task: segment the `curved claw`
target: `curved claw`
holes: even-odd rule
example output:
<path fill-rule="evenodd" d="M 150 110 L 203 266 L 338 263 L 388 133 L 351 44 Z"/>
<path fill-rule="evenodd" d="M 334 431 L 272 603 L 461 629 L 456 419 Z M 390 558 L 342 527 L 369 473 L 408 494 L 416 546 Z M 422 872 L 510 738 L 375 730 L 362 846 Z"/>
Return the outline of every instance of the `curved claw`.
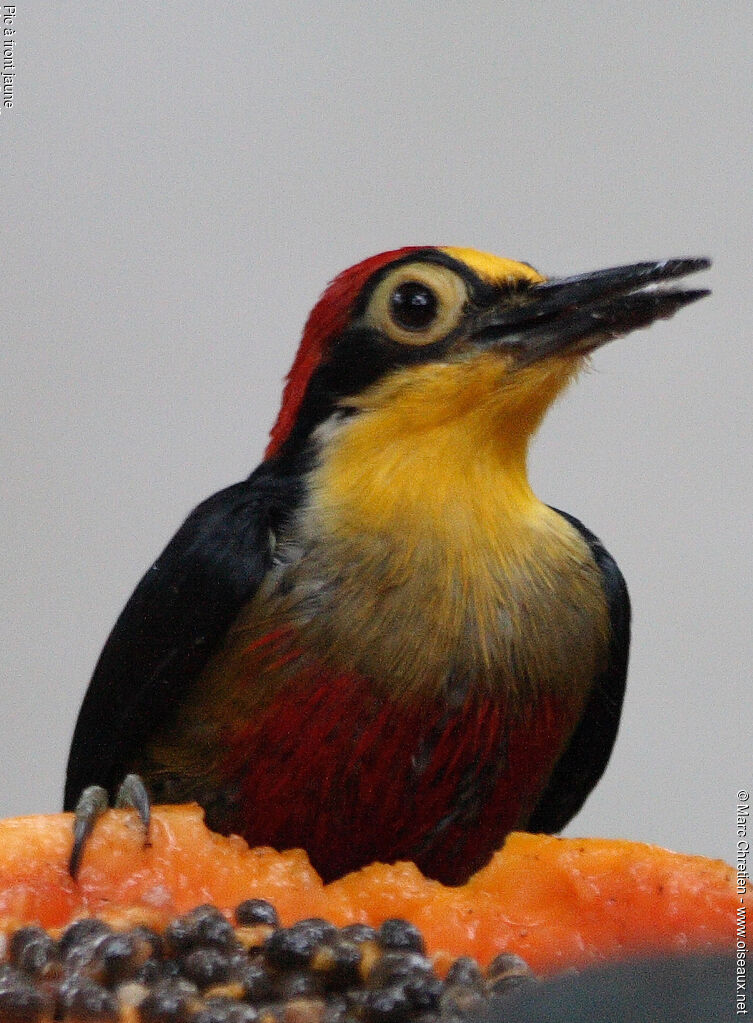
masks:
<path fill-rule="evenodd" d="M 74 813 L 73 844 L 69 860 L 69 874 L 75 880 L 79 870 L 86 845 L 97 821 L 109 807 L 109 797 L 106 789 L 96 784 L 84 789 L 78 800 Z M 151 803 L 149 795 L 142 779 L 137 774 L 128 774 L 118 789 L 114 805 L 117 808 L 133 808 L 137 813 L 144 829 L 144 843 L 146 847 L 149 843 L 149 832 L 151 813 Z"/>
<path fill-rule="evenodd" d="M 92 785 L 84 789 L 77 802 L 74 813 L 73 844 L 69 860 L 69 873 L 72 878 L 76 879 L 85 847 L 94 826 L 99 817 L 109 808 L 109 798 L 106 789 L 97 785 Z"/>
<path fill-rule="evenodd" d="M 138 774 L 129 774 L 124 779 L 117 792 L 114 807 L 119 808 L 133 808 L 137 813 L 142 823 L 145 834 L 145 844 L 148 844 L 148 837 L 151 815 L 151 800 L 143 781 Z"/>

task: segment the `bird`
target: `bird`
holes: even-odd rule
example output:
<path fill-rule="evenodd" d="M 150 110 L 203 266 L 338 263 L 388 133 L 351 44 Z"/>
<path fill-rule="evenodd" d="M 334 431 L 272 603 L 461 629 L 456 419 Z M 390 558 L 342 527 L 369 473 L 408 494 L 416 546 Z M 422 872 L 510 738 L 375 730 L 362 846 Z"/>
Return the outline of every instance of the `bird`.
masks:
<path fill-rule="evenodd" d="M 424 874 L 450 886 L 460 884 L 487 862 L 513 829 L 557 833 L 572 819 L 604 772 L 616 738 L 626 684 L 631 607 L 623 575 L 601 541 L 573 515 L 551 507 L 534 494 L 525 468 L 530 441 L 549 408 L 602 344 L 668 316 L 709 292 L 670 283 L 711 265 L 705 257 L 643 262 L 564 277 L 545 277 L 529 264 L 464 247 L 409 246 L 369 257 L 334 278 L 308 316 L 263 460 L 250 476 L 199 503 L 139 583 L 105 644 L 80 710 L 70 750 L 64 806 L 77 812 L 71 870 L 76 872 L 96 817 L 114 796 L 136 805 L 147 823 L 150 803 L 200 803 L 209 827 L 256 845 L 304 849 L 325 882 L 375 861 L 412 861 Z"/>

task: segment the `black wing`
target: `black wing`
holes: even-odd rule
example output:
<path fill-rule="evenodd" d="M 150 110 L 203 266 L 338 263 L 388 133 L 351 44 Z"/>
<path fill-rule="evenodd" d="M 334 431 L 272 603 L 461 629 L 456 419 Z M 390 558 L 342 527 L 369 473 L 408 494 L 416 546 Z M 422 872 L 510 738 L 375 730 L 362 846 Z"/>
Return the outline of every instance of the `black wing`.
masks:
<path fill-rule="evenodd" d="M 297 478 L 277 475 L 267 462 L 248 479 L 210 497 L 193 511 L 168 546 L 142 579 L 119 618 L 100 657 L 80 711 L 69 754 L 64 805 L 72 810 L 84 786 L 98 783 L 112 792 L 121 782 L 132 754 L 142 747 L 153 726 L 171 717 L 243 604 L 253 596 L 270 565 L 272 553 L 270 537 L 297 500 Z"/>
<path fill-rule="evenodd" d="M 630 633 L 630 603 L 625 581 L 616 563 L 597 538 L 577 519 L 558 509 L 554 509 L 578 530 L 585 539 L 602 574 L 604 589 L 607 598 L 611 628 L 611 635 L 607 666 L 595 682 L 580 721 L 556 766 L 545 790 L 527 823 L 527 830 L 533 832 L 555 833 L 561 830 L 580 809 L 605 769 L 616 738 L 625 691 Z"/>

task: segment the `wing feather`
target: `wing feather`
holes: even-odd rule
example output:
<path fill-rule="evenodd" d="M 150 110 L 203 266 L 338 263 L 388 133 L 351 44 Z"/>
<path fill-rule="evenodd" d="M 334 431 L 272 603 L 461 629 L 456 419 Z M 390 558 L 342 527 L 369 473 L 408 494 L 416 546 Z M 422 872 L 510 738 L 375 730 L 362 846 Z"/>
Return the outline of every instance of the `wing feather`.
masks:
<path fill-rule="evenodd" d="M 296 501 L 298 479 L 277 475 L 266 462 L 250 478 L 212 495 L 192 512 L 157 561 L 148 569 L 120 616 L 100 656 L 79 714 L 69 755 L 64 804 L 66 809 L 73 808 L 83 787 L 100 783 L 112 793 L 122 779 L 133 753 L 141 747 L 155 725 L 174 713 L 243 604 L 255 594 L 272 560 L 272 534 Z"/>
<path fill-rule="evenodd" d="M 605 770 L 615 742 L 625 693 L 630 635 L 630 603 L 626 583 L 616 563 L 597 537 L 574 517 L 557 509 L 553 509 L 565 518 L 585 539 L 601 572 L 608 605 L 611 633 L 607 665 L 595 681 L 580 721 L 555 767 L 547 786 L 528 822 L 527 831 L 553 833 L 560 831 L 574 817 Z"/>

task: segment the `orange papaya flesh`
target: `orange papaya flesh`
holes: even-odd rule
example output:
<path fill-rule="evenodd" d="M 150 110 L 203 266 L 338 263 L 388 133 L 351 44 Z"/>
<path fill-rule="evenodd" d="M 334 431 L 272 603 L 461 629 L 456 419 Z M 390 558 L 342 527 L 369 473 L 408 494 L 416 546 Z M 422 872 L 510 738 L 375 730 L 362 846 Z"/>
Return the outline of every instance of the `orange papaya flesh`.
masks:
<path fill-rule="evenodd" d="M 222 837 L 206 829 L 200 807 L 193 805 L 154 807 L 148 847 L 133 812 L 109 810 L 97 824 L 75 882 L 66 869 L 72 841 L 71 814 L 30 816 L 0 821 L 0 932 L 8 933 L 32 921 L 55 930 L 82 916 L 98 916 L 119 927 L 143 923 L 160 928 L 175 916 L 203 903 L 215 904 L 231 918 L 233 908 L 246 898 L 262 898 L 274 903 L 284 926 L 311 916 L 324 917 L 338 926 L 356 922 L 378 925 L 389 917 L 403 917 L 419 927 L 439 971 L 459 955 L 471 955 L 485 966 L 502 950 L 519 954 L 537 974 L 546 974 L 629 955 L 730 949 L 734 942 L 734 919 L 740 900 L 733 869 L 722 862 L 674 853 L 661 848 L 619 840 L 562 838 L 513 833 L 488 865 L 461 886 L 451 888 L 424 877 L 412 863 L 373 864 L 325 886 L 301 850 L 250 849 L 238 836 Z"/>

